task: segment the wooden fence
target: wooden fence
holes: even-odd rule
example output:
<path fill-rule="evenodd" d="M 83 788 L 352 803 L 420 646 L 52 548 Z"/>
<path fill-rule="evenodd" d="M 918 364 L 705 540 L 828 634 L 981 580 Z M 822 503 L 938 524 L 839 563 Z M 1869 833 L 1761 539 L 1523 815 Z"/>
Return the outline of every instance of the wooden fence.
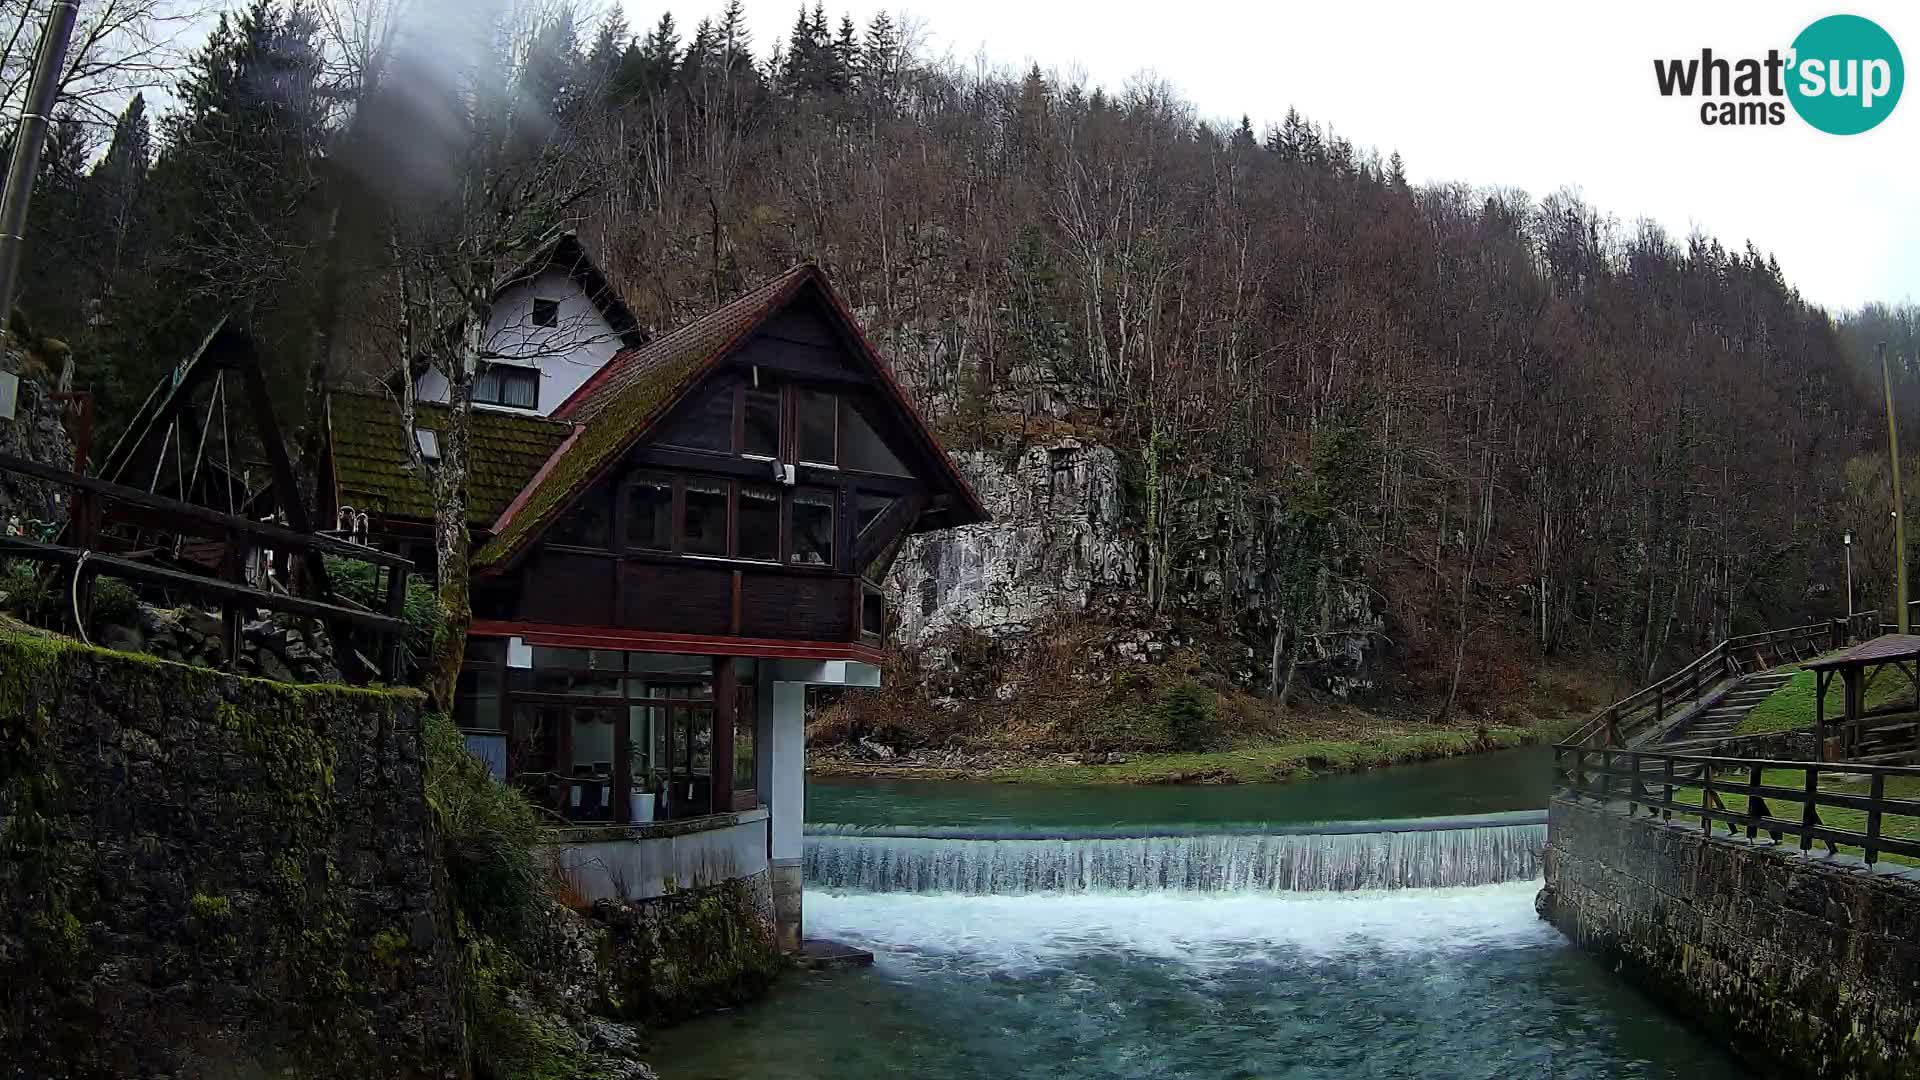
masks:
<path fill-rule="evenodd" d="M 1900 793 L 1920 795 L 1920 767 L 1851 765 L 1738 758 L 1561 744 L 1554 748 L 1554 772 L 1561 792 L 1617 804 L 1624 802 L 1630 817 L 1641 810 L 1663 819 L 1698 817 L 1702 831 L 1711 836 L 1716 824 L 1752 840 L 1765 831 L 1778 843 L 1794 836 L 1803 852 L 1819 842 L 1831 852 L 1857 848 L 1869 865 L 1885 854 L 1920 861 L 1920 799 L 1896 796 Z"/>
<path fill-rule="evenodd" d="M 1734 680 L 1751 672 L 1804 660 L 1880 632 L 1879 613 L 1872 611 L 1856 612 L 1852 617 L 1729 638 L 1717 644 L 1685 667 L 1600 710 L 1564 740 L 1562 745 L 1591 748 L 1625 747 L 1633 737 L 1650 728 L 1658 727 L 1680 711 L 1699 704 Z"/>
<path fill-rule="evenodd" d="M 216 601 L 222 610 L 225 655 L 230 665 L 240 653 L 244 612 L 254 608 L 318 618 L 328 626 L 343 674 L 352 680 L 358 673 L 348 631 L 355 628 L 372 632 L 379 642 L 378 672 L 389 681 L 398 677 L 406 584 L 413 565 L 404 557 L 372 548 L 229 514 L 68 471 L 12 455 L 0 454 L 0 470 L 70 488 L 73 500 L 65 543 L 0 535 L 0 554 L 73 570 L 73 601 L 77 619 L 84 625 L 91 610 L 92 582 L 97 574 L 163 587 Z M 99 551 L 104 516 L 110 508 L 118 519 L 153 525 L 183 535 L 222 542 L 226 553 L 219 577 L 190 573 Z M 321 555 L 360 561 L 386 568 L 385 611 L 373 612 L 338 602 L 326 587 Z M 304 597 L 257 588 L 247 583 L 244 571 L 251 554 L 262 549 L 302 556 L 317 595 Z"/>

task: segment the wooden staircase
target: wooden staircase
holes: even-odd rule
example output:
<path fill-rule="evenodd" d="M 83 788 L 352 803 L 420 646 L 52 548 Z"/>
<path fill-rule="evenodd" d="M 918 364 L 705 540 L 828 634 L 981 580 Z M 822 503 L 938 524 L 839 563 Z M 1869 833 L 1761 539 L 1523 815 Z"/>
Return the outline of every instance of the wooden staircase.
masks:
<path fill-rule="evenodd" d="M 1671 745 L 1686 745 L 1712 743 L 1729 736 L 1754 708 L 1793 678 L 1794 672 L 1766 671 L 1743 677 L 1740 682 L 1699 716 L 1695 717 L 1666 742 Z"/>

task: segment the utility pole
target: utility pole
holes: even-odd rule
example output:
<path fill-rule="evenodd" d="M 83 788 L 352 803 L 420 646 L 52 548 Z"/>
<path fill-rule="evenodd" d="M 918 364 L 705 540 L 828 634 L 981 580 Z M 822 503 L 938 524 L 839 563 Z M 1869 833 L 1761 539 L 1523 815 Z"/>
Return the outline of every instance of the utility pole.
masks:
<path fill-rule="evenodd" d="M 60 76 L 76 16 L 77 0 L 53 0 L 36 52 L 32 78 L 16 132 L 3 196 L 0 200 L 0 325 L 5 325 L 11 314 L 22 248 L 26 216 L 52 111 L 59 91 Z"/>
<path fill-rule="evenodd" d="M 1908 591 L 1903 506 L 1902 502 L 1897 428 L 1891 384 L 1890 368 L 1885 341 L 1880 341 L 1877 347 L 1883 370 L 1883 386 L 1887 411 L 1896 553 L 1896 595 L 1898 632 L 1903 635 L 1909 633 Z"/>

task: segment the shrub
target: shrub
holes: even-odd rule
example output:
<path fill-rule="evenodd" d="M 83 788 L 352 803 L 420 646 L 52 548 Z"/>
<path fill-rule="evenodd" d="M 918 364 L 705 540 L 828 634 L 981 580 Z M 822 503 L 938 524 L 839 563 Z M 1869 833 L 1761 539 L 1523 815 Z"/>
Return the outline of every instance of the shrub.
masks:
<path fill-rule="evenodd" d="M 93 627 L 103 627 L 109 625 L 127 625 L 133 621 L 139 599 L 130 585 L 116 578 L 100 577 L 95 580 L 91 613 Z"/>
<path fill-rule="evenodd" d="M 420 660 L 431 655 L 443 625 L 438 599 L 432 587 L 420 577 L 414 575 L 408 582 L 402 616 L 408 626 L 402 640 L 403 659 L 409 667 L 417 667 Z M 328 557 L 325 561 L 329 582 L 339 596 L 374 611 L 384 611 L 386 600 L 380 568 L 372 564 L 344 558 Z"/>
<path fill-rule="evenodd" d="M 1165 691 L 1155 705 L 1174 748 L 1183 751 L 1202 750 L 1209 741 L 1216 726 L 1217 716 L 1216 698 L 1213 692 L 1191 678 L 1179 681 Z"/>
<path fill-rule="evenodd" d="M 426 730 L 428 800 L 434 814 L 455 909 L 479 933 L 512 941 L 531 925 L 532 916 L 551 901 L 550 879 L 536 859 L 534 848 L 541 838 L 542 821 L 536 809 L 518 792 L 496 781 L 485 765 L 467 751 L 464 737 L 446 716 L 429 715 Z"/>

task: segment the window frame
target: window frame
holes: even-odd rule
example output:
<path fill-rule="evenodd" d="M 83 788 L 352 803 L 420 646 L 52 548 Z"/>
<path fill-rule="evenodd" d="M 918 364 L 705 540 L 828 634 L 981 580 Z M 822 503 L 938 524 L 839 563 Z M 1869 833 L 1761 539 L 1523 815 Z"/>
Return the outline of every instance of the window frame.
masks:
<path fill-rule="evenodd" d="M 532 298 L 529 316 L 529 322 L 531 326 L 542 328 L 553 328 L 559 326 L 561 299 L 536 296 Z M 542 321 L 541 316 L 543 310 L 551 316 L 550 321 Z"/>
<path fill-rule="evenodd" d="M 473 405 L 533 411 L 539 411 L 541 380 L 541 371 L 536 367 L 487 361 L 480 361 L 470 388 Z M 505 400 L 505 389 L 507 382 L 505 372 L 528 379 L 532 387 L 531 404 L 526 405 L 512 404 Z M 494 374 L 499 380 L 500 394 L 499 398 L 482 398 L 479 393 L 480 381 L 483 374 Z"/>

